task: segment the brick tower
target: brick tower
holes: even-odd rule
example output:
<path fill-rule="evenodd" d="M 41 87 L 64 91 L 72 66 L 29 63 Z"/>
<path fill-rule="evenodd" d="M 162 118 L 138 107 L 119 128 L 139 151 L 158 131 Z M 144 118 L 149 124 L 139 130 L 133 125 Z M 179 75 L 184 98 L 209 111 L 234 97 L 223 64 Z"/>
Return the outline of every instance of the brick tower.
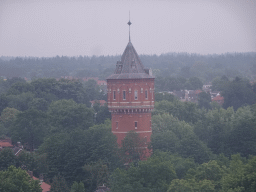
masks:
<path fill-rule="evenodd" d="M 141 138 L 145 139 L 146 143 L 150 141 L 152 131 L 151 126 L 151 112 L 154 107 L 154 78 L 152 74 L 151 70 L 144 68 L 139 57 L 130 40 L 130 29 L 129 31 L 129 41 L 121 58 L 121 61 L 117 61 L 116 66 L 114 73 L 107 78 L 108 106 L 110 112 L 112 117 L 112 131 L 117 137 L 117 141 L 120 146 L 127 133 L 130 131 L 134 131 L 138 133 Z M 146 156 L 150 156 L 148 149 L 146 155 Z M 130 28 L 131 23 L 129 20 L 128 24 Z"/>

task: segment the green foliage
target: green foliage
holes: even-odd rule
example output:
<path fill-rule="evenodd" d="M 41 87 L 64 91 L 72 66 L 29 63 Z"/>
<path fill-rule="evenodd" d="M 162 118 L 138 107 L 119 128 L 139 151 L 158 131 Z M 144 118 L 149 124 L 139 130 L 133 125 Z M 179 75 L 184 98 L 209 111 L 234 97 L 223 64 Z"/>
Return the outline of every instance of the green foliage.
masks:
<path fill-rule="evenodd" d="M 6 108 L 2 111 L 0 119 L 0 123 L 2 124 L 2 128 L 0 124 L 0 135 L 9 135 L 10 131 L 10 127 L 11 127 L 15 120 L 17 115 L 20 111 L 14 108 L 8 108 L 8 107 Z"/>
<path fill-rule="evenodd" d="M 68 192 L 70 191 L 66 182 L 65 178 L 63 177 L 59 174 L 56 176 L 54 176 L 54 177 L 51 184 L 51 188 L 50 192 Z"/>
<path fill-rule="evenodd" d="M 232 155 L 231 159 L 232 158 L 229 169 L 228 168 L 228 173 L 222 177 L 222 190 L 225 191 L 245 191 L 243 184 L 243 182 L 245 171 L 245 167 L 241 159 L 240 155 Z"/>
<path fill-rule="evenodd" d="M 79 103 L 83 103 L 89 106 L 89 100 L 84 88 L 82 84 L 78 81 L 71 80 L 61 79 L 58 81 L 55 79 L 38 79 L 30 83 L 35 87 L 35 91 L 36 97 L 40 98 L 44 98 L 48 101 L 51 102 L 51 101 L 59 99 L 59 100 L 64 99 L 68 99 L 66 100 L 72 99 L 76 102 Z"/>
<path fill-rule="evenodd" d="M 173 102 L 171 102 L 163 100 L 164 101 L 156 102 L 155 105 L 155 110 L 152 115 L 167 113 L 171 114 L 175 117 L 182 121 L 183 120 L 186 122 L 190 123 L 194 123 L 198 121 L 202 116 L 202 111 L 200 111 L 195 103 L 189 102 L 183 102 L 176 100 Z"/>
<path fill-rule="evenodd" d="M 195 159 L 195 161 L 201 163 L 209 160 L 211 156 L 211 152 L 202 141 L 200 141 L 193 131 L 193 127 L 184 121 L 180 121 L 176 118 L 171 115 L 167 114 L 160 115 L 156 115 L 152 117 L 152 126 L 153 134 L 151 137 L 151 143 L 153 150 L 159 150 L 166 151 L 179 154 L 183 157 L 190 157 Z"/>
<path fill-rule="evenodd" d="M 28 192 L 42 192 L 42 190 L 41 188 L 38 180 L 33 180 L 28 174 L 28 173 L 20 168 L 15 168 L 14 166 L 10 166 L 7 171 L 0 171 L 0 191 L 3 192 L 23 192 L 21 191 Z"/>
<path fill-rule="evenodd" d="M 245 176 L 244 181 L 245 179 L 244 183 L 245 191 L 251 192 L 255 191 L 256 187 L 256 171 L 255 173 L 256 167 L 256 156 L 252 157 L 251 156 L 251 160 L 250 158 L 247 165 L 245 165 Z"/>
<path fill-rule="evenodd" d="M 38 158 L 37 159 L 38 155 L 37 154 L 33 152 L 33 153 L 28 152 L 24 150 L 17 156 L 16 157 L 18 163 L 16 164 L 23 169 L 29 171 L 33 171 L 33 175 L 40 176 L 38 175 L 44 172 L 40 172 L 39 168 L 40 164 L 40 162 Z"/>
<path fill-rule="evenodd" d="M 229 83 L 225 90 L 221 91 L 223 92 L 221 93 L 224 98 L 224 102 L 223 107 L 226 108 L 233 106 L 233 107 L 236 111 L 239 107 L 241 107 L 245 105 L 250 105 L 255 103 L 256 101 L 256 94 L 253 92 L 252 87 L 248 81 L 247 80 L 236 77 L 233 81 Z"/>
<path fill-rule="evenodd" d="M 93 110 L 86 107 L 86 105 L 82 104 L 77 104 L 75 101 L 71 100 L 57 100 L 59 101 L 52 102 L 48 110 L 48 114 L 50 118 L 50 122 L 53 127 L 51 131 L 54 133 L 55 132 L 70 132 L 74 130 L 75 129 L 87 129 L 91 126 L 93 125 Z"/>
<path fill-rule="evenodd" d="M 227 109 L 219 108 L 221 109 L 216 109 L 208 111 L 201 120 L 196 123 L 194 127 L 196 127 L 194 131 L 199 138 L 206 143 L 209 148 L 216 154 L 222 153 L 226 153 L 228 149 L 226 145 L 226 140 L 227 136 L 231 130 L 232 128 L 232 118 L 235 113 L 232 107 Z"/>
<path fill-rule="evenodd" d="M 224 75 L 225 76 L 220 77 L 222 78 L 216 77 L 212 82 L 212 88 L 211 86 L 212 91 L 223 91 L 227 88 L 229 83 L 230 83 L 228 78 Z"/>
<path fill-rule="evenodd" d="M 176 179 L 172 181 L 170 187 L 167 192 L 185 192 L 183 191 L 190 192 L 214 192 L 214 186 L 212 182 L 213 181 L 207 180 L 203 180 L 199 182 L 197 182 L 193 179 L 186 180 L 180 179 L 182 180 Z"/>
<path fill-rule="evenodd" d="M 200 94 L 199 92 L 198 99 L 198 104 L 200 108 L 204 108 L 208 110 L 209 109 L 211 109 L 211 104 L 210 106 L 211 100 L 211 96 L 210 94 L 205 92 L 201 92 Z"/>
<path fill-rule="evenodd" d="M 158 157 L 163 160 L 170 161 L 173 165 L 173 167 L 175 170 L 177 177 L 180 179 L 184 178 L 186 174 L 189 169 L 195 169 L 197 165 L 196 164 L 192 158 L 182 158 L 180 155 L 174 154 L 167 152 L 163 152 L 159 150 L 154 150 L 153 153 L 153 155 Z"/>
<path fill-rule="evenodd" d="M 84 184 L 82 182 L 78 183 L 79 182 L 74 182 L 72 186 L 71 187 L 71 191 L 69 192 L 85 192 Z"/>
<path fill-rule="evenodd" d="M 110 171 L 107 164 L 105 163 L 100 159 L 101 160 L 99 160 L 95 162 L 89 163 L 83 166 L 83 170 L 86 172 L 84 173 L 89 175 L 86 180 L 83 182 L 87 184 L 87 189 L 90 191 L 94 191 L 98 186 L 102 186 L 104 184 L 108 183 Z"/>
<path fill-rule="evenodd" d="M 7 168 L 11 166 L 11 165 L 16 166 L 17 161 L 15 156 L 13 150 L 9 148 L 6 148 L 0 151 L 0 168 L 1 172 L 3 170 L 7 170 Z"/>
<path fill-rule="evenodd" d="M 193 90 L 202 89 L 203 85 L 203 82 L 197 77 L 192 77 L 190 78 L 189 78 L 187 82 L 186 82 L 184 86 L 185 86 L 185 88 L 189 90 Z"/>
<path fill-rule="evenodd" d="M 100 87 L 98 86 L 96 81 L 92 79 L 90 79 L 84 83 L 84 85 L 86 92 L 88 95 L 88 97 L 90 101 L 93 100 L 98 100 L 102 98 L 103 96 L 103 92 L 100 92 Z"/>
<path fill-rule="evenodd" d="M 23 92 L 23 93 L 15 95 L 9 95 L 7 96 L 8 100 L 8 107 L 18 109 L 16 110 L 24 111 L 28 109 L 29 108 L 29 104 L 33 99 L 35 95 L 31 92 Z"/>
<path fill-rule="evenodd" d="M 255 116 L 251 110 L 249 106 L 247 107 L 239 108 L 236 112 L 232 119 L 233 127 L 233 128 L 226 137 L 230 139 L 226 142 L 226 146 L 230 149 L 230 154 L 239 153 L 243 156 L 247 157 L 250 155 L 256 155 L 256 128 L 255 130 L 256 125 Z"/>
<path fill-rule="evenodd" d="M 57 133 L 47 138 L 39 150 L 40 154 L 47 154 L 46 158 L 49 168 L 48 178 L 52 178 L 59 173 L 64 177 L 69 185 L 75 181 L 80 181 L 86 179 L 87 176 L 85 175 L 82 167 L 87 164 L 98 161 L 100 158 L 111 170 L 119 165 L 118 161 L 117 152 L 117 145 L 115 136 L 111 132 L 111 126 L 109 123 L 95 126 L 87 130 L 83 130 L 77 129 L 69 133 L 61 132 L 63 133 Z"/>
<path fill-rule="evenodd" d="M 111 119 L 111 113 L 109 111 L 107 104 L 103 105 L 105 106 L 100 106 L 100 104 L 96 102 L 93 107 L 96 113 L 96 124 L 100 124 L 104 123 L 106 119 Z"/>
<path fill-rule="evenodd" d="M 35 147 L 36 148 L 43 143 L 43 138 L 47 135 L 48 129 L 48 118 L 46 114 L 44 112 L 33 109 L 30 109 L 23 112 L 17 114 L 16 118 L 11 128 L 11 137 L 14 142 L 21 141 L 23 144 L 26 143 L 28 144 L 30 150 L 33 151 Z"/>
<path fill-rule="evenodd" d="M 121 158 L 122 158 L 124 163 L 128 163 L 132 162 L 136 164 L 142 159 L 144 159 L 147 151 L 148 150 L 144 147 L 147 147 L 147 143 L 144 142 L 146 142 L 144 139 L 140 138 L 139 134 L 134 131 L 130 131 L 125 137 L 122 141 L 122 145 L 120 150 Z"/>
<path fill-rule="evenodd" d="M 159 93 L 155 93 L 155 102 L 163 101 L 164 100 L 172 102 L 175 100 L 176 100 L 174 96 L 175 95 L 169 94 Z"/>
<path fill-rule="evenodd" d="M 126 170 L 116 169 L 112 175 L 111 182 L 111 191 L 116 192 L 124 191 L 128 192 L 129 191 L 138 192 L 151 191 L 149 192 L 167 191 L 168 187 L 172 180 L 176 178 L 176 174 L 173 167 L 171 162 L 165 159 L 162 159 L 156 156 L 152 156 L 145 161 L 140 161 L 137 167 L 131 167 Z"/>

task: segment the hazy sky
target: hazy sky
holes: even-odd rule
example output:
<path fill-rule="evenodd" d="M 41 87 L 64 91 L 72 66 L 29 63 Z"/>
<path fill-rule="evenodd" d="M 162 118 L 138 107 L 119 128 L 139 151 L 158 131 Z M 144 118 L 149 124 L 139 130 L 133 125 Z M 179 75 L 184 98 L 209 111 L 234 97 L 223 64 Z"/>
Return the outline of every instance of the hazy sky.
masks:
<path fill-rule="evenodd" d="M 151 1 L 142 0 L 132 1 L 97 1 L 75 0 L 0 0 L 0 56 L 33 56 L 46 57 L 60 55 L 58 56 L 99 55 L 111 55 L 122 54 L 128 42 L 128 31 L 129 10 L 131 15 L 131 40 L 138 54 L 159 54 L 171 52 L 184 52 L 206 54 L 233 52 L 256 52 L 256 0 L 185 0 Z"/>

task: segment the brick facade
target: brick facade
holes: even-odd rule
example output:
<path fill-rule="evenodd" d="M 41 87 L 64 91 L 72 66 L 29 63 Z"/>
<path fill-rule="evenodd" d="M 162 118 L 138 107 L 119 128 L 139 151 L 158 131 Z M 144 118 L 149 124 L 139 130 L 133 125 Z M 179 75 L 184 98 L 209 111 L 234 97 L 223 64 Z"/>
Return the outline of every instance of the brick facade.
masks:
<path fill-rule="evenodd" d="M 151 125 L 151 113 L 154 107 L 154 77 L 150 74 L 150 70 L 144 68 L 134 48 L 130 42 L 129 42 L 122 56 L 122 60 L 117 62 L 116 68 L 115 72 L 111 76 L 107 78 L 108 108 L 111 113 L 112 117 L 112 131 L 117 137 L 117 141 L 120 147 L 122 142 L 128 132 L 133 131 L 137 132 L 141 138 L 145 140 L 145 148 L 150 141 L 152 132 Z M 148 149 L 146 155 L 147 157 L 151 155 Z"/>

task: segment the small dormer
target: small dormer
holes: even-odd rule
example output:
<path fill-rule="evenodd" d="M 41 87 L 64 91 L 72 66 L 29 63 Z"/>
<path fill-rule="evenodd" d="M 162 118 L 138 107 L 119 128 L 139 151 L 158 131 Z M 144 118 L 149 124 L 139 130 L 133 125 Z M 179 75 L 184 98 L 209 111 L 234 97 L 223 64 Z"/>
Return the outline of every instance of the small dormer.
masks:
<path fill-rule="evenodd" d="M 121 61 L 117 61 L 116 65 L 116 69 L 115 73 L 120 74 L 122 70 L 123 66 L 122 62 Z"/>

